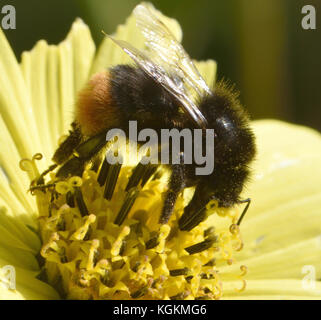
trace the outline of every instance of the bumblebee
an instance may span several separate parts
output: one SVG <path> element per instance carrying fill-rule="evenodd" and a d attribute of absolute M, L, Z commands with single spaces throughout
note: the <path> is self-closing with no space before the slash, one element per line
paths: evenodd
<path fill-rule="evenodd" d="M 75 120 L 69 135 L 54 154 L 53 161 L 60 166 L 57 172 L 57 177 L 64 178 L 71 175 L 82 175 L 85 164 L 94 159 L 106 144 L 106 132 L 112 128 L 119 128 L 127 132 L 129 120 L 136 120 L 139 128 L 152 128 L 158 131 L 162 129 L 215 129 L 214 171 L 209 175 L 197 176 L 194 169 L 196 164 L 187 164 L 181 163 L 169 166 L 171 172 L 168 183 L 168 188 L 159 220 L 161 224 L 167 223 L 171 215 L 179 193 L 187 187 L 195 186 L 195 192 L 179 221 L 180 230 L 190 230 L 205 218 L 206 205 L 211 200 L 216 199 L 219 207 L 230 207 L 243 202 L 248 202 L 238 223 L 240 222 L 250 204 L 250 199 L 240 200 L 240 194 L 250 174 L 249 166 L 255 155 L 255 139 L 249 124 L 249 117 L 239 102 L 237 92 L 223 81 L 217 83 L 213 90 L 209 88 L 186 52 L 168 28 L 155 15 L 152 8 L 142 4 L 137 6 L 134 11 L 138 27 L 144 36 L 147 50 L 142 52 L 126 42 L 108 36 L 134 61 L 135 65 L 119 65 L 93 76 L 87 85 L 79 94 L 76 106 Z M 127 190 L 134 184 L 135 176 L 129 183 Z M 156 170 L 147 170 L 150 177 Z"/>

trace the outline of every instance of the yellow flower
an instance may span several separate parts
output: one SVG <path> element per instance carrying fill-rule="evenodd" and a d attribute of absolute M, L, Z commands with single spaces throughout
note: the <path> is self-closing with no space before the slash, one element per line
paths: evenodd
<path fill-rule="evenodd" d="M 43 191 L 34 189 L 34 198 L 27 192 L 30 182 L 46 169 L 62 135 L 67 133 L 73 118 L 73 107 L 76 94 L 93 74 L 113 65 L 129 62 L 128 58 L 106 38 L 96 50 L 87 26 L 78 18 L 65 40 L 57 46 L 48 45 L 45 41 L 39 41 L 31 51 L 23 53 L 21 64 L 17 62 L 7 41 L 0 30 L 0 140 L 0 299 L 54 299 L 61 298 L 90 299 L 153 299 L 234 298 L 293 299 L 321 297 L 321 283 L 313 280 L 321 279 L 321 217 L 319 213 L 321 172 L 319 164 L 321 159 L 321 136 L 310 129 L 270 120 L 253 122 L 253 127 L 257 137 L 258 155 L 254 165 L 252 181 L 243 195 L 253 198 L 253 204 L 241 225 L 242 237 L 239 229 L 235 224 L 241 208 L 219 211 L 213 202 L 208 205 L 208 218 L 190 232 L 178 231 L 177 221 L 189 199 L 192 190 L 187 190 L 179 197 L 173 217 L 168 224 L 161 227 L 156 223 L 162 201 L 162 194 L 167 188 L 166 181 L 160 174 L 141 187 L 131 190 L 128 194 L 124 191 L 134 165 L 128 163 L 121 169 L 115 191 L 110 201 L 104 198 L 104 187 L 97 181 L 99 174 L 87 168 L 82 178 L 71 178 Z M 131 42 L 140 49 L 145 45 L 136 27 L 134 18 L 130 16 L 125 25 L 118 26 L 116 37 Z M 217 65 L 211 61 L 195 63 L 208 84 L 213 86 Z M 113 223 L 124 205 L 132 200 L 136 200 L 128 214 L 119 225 Z M 176 21 L 157 13 L 171 29 L 179 40 L 183 35 Z M 9 285 L 8 266 L 13 266 L 15 271 L 15 289 Z M 55 179 L 53 173 L 46 182 Z M 19 164 L 28 174 L 19 169 Z M 84 208 L 79 205 L 83 200 Z"/>

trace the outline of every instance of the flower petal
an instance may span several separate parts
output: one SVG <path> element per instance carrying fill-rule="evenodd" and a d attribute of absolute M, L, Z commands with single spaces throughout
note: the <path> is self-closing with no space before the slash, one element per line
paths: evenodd
<path fill-rule="evenodd" d="M 59 62 L 58 47 L 54 45 L 50 45 L 47 51 L 47 74 L 46 89 L 47 103 L 48 113 L 50 117 L 50 120 L 48 124 L 52 139 L 53 146 L 56 147 L 61 136 L 63 131 L 63 127 L 61 119 L 60 97 L 59 86 Z"/>
<path fill-rule="evenodd" d="M 6 279 L 0 275 L 0 300 L 20 300 L 24 299 L 29 300 L 44 300 L 51 299 L 49 300 L 59 299 L 59 295 L 57 293 L 52 287 L 36 278 L 37 272 L 32 271 L 16 267 L 14 267 L 15 271 L 15 282 L 16 290 L 6 288 L 1 281 L 5 282 Z M 0 268 L 3 266 L 0 259 Z"/>
<path fill-rule="evenodd" d="M 50 159 L 51 153 L 53 149 L 53 143 L 48 126 L 50 114 L 48 114 L 49 108 L 47 107 L 46 88 L 47 59 L 48 45 L 44 40 L 40 40 L 31 51 L 22 53 L 21 67 L 31 96 L 33 107 L 33 112 L 37 125 L 37 132 L 41 132 L 40 136 L 42 147 L 41 151 L 45 158 L 46 159 Z"/>
<path fill-rule="evenodd" d="M 0 146 L 1 144 L 0 153 L 0 198 L 7 204 L 12 205 L 13 212 L 18 215 L 25 212 L 29 212 L 32 216 L 35 201 L 30 195 L 27 194 L 26 191 L 29 185 L 29 181 L 25 173 L 20 170 L 19 167 L 20 158 L 18 150 L 3 120 L 0 115 Z"/>
<path fill-rule="evenodd" d="M 0 89 L 0 101 L 1 115 L 12 137 L 21 158 L 30 157 L 40 148 L 40 143 L 38 135 L 30 133 L 36 132 L 36 124 L 34 120 L 31 100 L 21 72 L 19 66 L 10 46 L 1 29 L 0 30 Z"/>
<path fill-rule="evenodd" d="M 4 246 L 26 250 L 31 252 L 35 255 L 39 252 L 41 244 L 38 235 L 29 228 L 21 221 L 17 217 L 13 217 L 8 214 L 5 209 L 0 207 L 0 242 L 1 246 Z"/>
<path fill-rule="evenodd" d="M 240 283 L 235 282 L 224 283 L 224 293 L 223 299 L 227 299 L 266 300 L 290 300 L 313 299 L 321 300 L 321 281 L 316 281 L 311 284 L 310 288 L 306 288 L 301 280 L 279 279 L 281 280 L 251 280 L 247 281 L 246 289 L 242 292 L 236 292 L 235 289 L 240 287 Z"/>
<path fill-rule="evenodd" d="M 71 30 L 66 39 L 58 47 L 60 62 L 60 92 L 61 94 L 60 105 L 62 117 L 63 128 L 63 132 L 65 135 L 74 119 L 74 110 L 75 96 L 78 91 L 87 80 L 93 57 L 95 51 L 95 47 L 88 28 L 80 19 L 77 19 L 73 25 Z"/>
<path fill-rule="evenodd" d="M 250 268 L 248 278 L 254 279 L 263 278 L 302 278 L 301 270 L 304 265 L 314 265 L 319 275 L 321 275 L 321 217 L 320 213 L 321 195 L 320 185 L 321 181 L 321 135 L 310 129 L 298 126 L 286 124 L 278 121 L 259 121 L 254 124 L 258 145 L 258 154 L 254 169 L 255 175 L 247 193 L 253 200 L 253 204 L 241 225 L 241 229 L 244 239 L 245 247 L 236 258 Z"/>
<path fill-rule="evenodd" d="M 88 80 L 89 74 L 92 64 L 96 48 L 89 29 L 87 25 L 79 18 L 73 23 L 71 30 L 66 38 L 72 43 L 73 51 L 74 91 L 75 96 Z"/>
<path fill-rule="evenodd" d="M 90 34 L 88 27 L 83 23 L 81 19 L 77 19 L 73 24 L 71 29 L 66 39 L 57 46 L 48 46 L 46 42 L 42 40 L 38 42 L 34 48 L 29 52 L 23 52 L 21 66 L 28 88 L 30 91 L 34 108 L 33 112 L 36 119 L 37 129 L 41 134 L 42 147 L 41 151 L 49 161 L 57 145 L 58 139 L 63 133 L 66 133 L 74 117 L 73 112 L 75 97 L 78 91 L 84 84 L 87 80 L 95 51 L 95 46 Z"/>

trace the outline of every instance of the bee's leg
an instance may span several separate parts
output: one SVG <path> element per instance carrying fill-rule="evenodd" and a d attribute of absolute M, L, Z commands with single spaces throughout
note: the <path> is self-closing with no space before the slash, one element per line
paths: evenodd
<path fill-rule="evenodd" d="M 52 159 L 56 164 L 61 164 L 68 160 L 73 153 L 76 147 L 78 147 L 81 142 L 83 138 L 81 131 L 78 125 L 74 122 L 72 124 L 72 130 L 69 131 L 69 135 L 60 145 L 54 154 L 54 155 Z"/>
<path fill-rule="evenodd" d="M 212 198 L 210 190 L 206 185 L 197 184 L 194 194 L 189 204 L 185 207 L 183 215 L 180 218 L 178 223 L 180 230 L 189 231 L 195 227 L 206 218 L 206 205 Z"/>
<path fill-rule="evenodd" d="M 38 179 L 34 180 L 31 182 L 31 186 L 33 186 L 36 182 L 36 185 L 43 185 L 45 184 L 44 177 L 50 172 L 54 170 L 57 166 L 57 164 L 52 164 L 54 165 L 49 166 L 49 168 L 43 172 L 42 173 L 39 177 Z"/>
<path fill-rule="evenodd" d="M 248 199 L 242 200 L 239 201 L 240 205 L 242 203 L 247 203 L 242 213 L 237 222 L 238 227 L 241 223 L 241 222 L 243 219 L 250 205 L 251 201 L 251 200 L 249 197 Z"/>
<path fill-rule="evenodd" d="M 108 143 L 106 140 L 106 133 L 102 133 L 97 135 L 90 138 L 76 147 L 74 152 L 78 155 L 72 157 L 66 162 L 63 165 L 57 172 L 56 176 L 60 178 L 65 178 L 69 176 L 79 176 L 81 177 L 85 167 L 87 161 L 91 160 L 95 156 L 99 153 L 104 146 Z"/>
<path fill-rule="evenodd" d="M 179 192 L 183 190 L 185 188 L 186 174 L 186 169 L 185 165 L 181 164 L 175 164 L 177 165 L 172 165 L 172 172 L 170 178 L 169 185 L 169 189 L 166 194 L 164 203 L 162 211 L 159 222 L 160 224 L 164 224 L 167 223 L 173 211 Z"/>
<path fill-rule="evenodd" d="M 79 127 L 74 121 L 71 125 L 73 129 L 69 131 L 69 136 L 63 141 L 55 152 L 53 157 L 52 159 L 55 163 L 42 173 L 38 179 L 31 182 L 31 186 L 35 185 L 43 185 L 45 184 L 44 179 L 45 175 L 54 170 L 58 165 L 63 163 L 69 159 L 72 154 L 74 150 L 80 143 L 82 139 L 82 135 Z"/>

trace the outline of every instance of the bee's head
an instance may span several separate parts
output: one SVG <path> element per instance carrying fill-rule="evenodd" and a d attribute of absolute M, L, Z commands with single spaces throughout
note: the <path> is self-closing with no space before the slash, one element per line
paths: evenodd
<path fill-rule="evenodd" d="M 238 94 L 233 91 L 224 82 L 219 82 L 216 87 L 213 95 L 205 97 L 199 104 L 201 110 L 208 122 L 208 127 L 214 129 L 215 137 L 215 163 L 217 164 L 221 163 L 238 166 L 239 165 L 246 164 L 252 160 L 255 152 L 254 136 L 249 126 L 249 119 L 247 114 L 241 105 L 238 99 Z"/>

